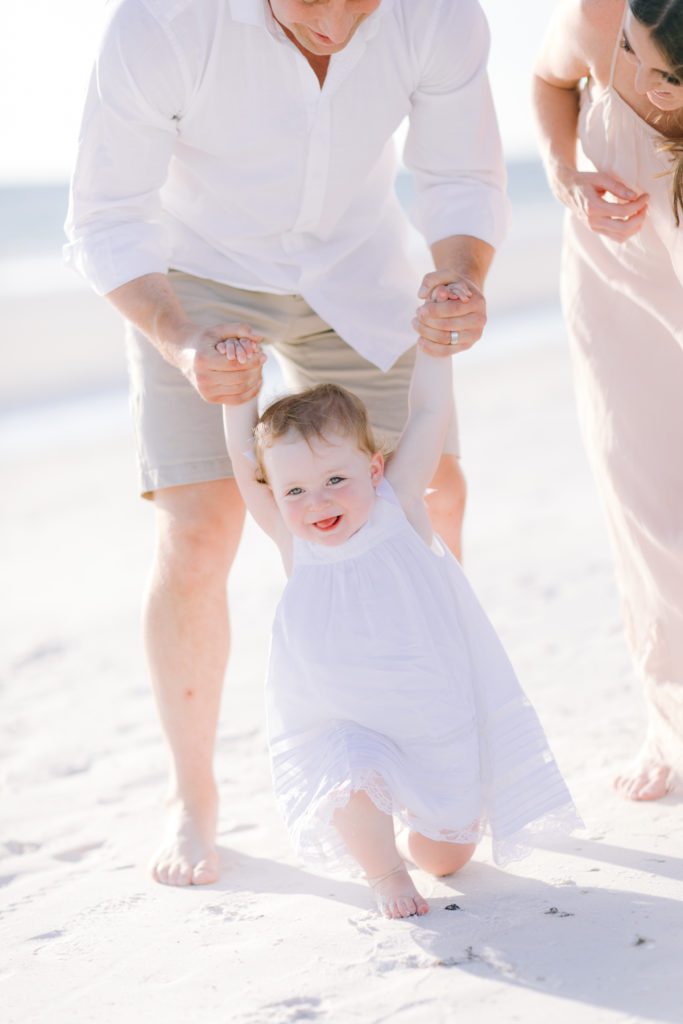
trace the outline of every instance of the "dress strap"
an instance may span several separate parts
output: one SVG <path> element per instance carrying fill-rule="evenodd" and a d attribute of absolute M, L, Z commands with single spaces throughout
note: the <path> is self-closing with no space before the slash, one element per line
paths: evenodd
<path fill-rule="evenodd" d="M 625 20 L 628 9 L 628 4 L 625 0 L 623 13 L 612 56 L 608 86 L 611 90 L 613 87 L 614 77 L 622 39 Z"/>

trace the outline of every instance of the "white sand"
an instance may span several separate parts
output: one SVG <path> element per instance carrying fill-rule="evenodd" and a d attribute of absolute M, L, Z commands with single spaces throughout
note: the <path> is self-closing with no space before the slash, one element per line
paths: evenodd
<path fill-rule="evenodd" d="M 542 719 L 587 825 L 587 833 L 555 849 L 540 850 L 512 871 L 493 868 L 486 846 L 460 876 L 443 883 L 419 877 L 433 907 L 428 917 L 400 922 L 378 920 L 362 883 L 326 879 L 296 865 L 271 798 L 264 737 L 262 691 L 269 621 L 282 580 L 274 551 L 253 526 L 247 532 L 231 585 L 236 642 L 224 699 L 217 764 L 223 801 L 220 834 L 224 871 L 219 885 L 187 890 L 164 888 L 149 881 L 144 865 L 161 827 L 165 756 L 144 669 L 136 619 L 152 540 L 152 510 L 137 498 L 128 429 L 116 418 L 69 441 L 47 420 L 44 451 L 16 451 L 3 465 L 3 712 L 0 737 L 3 759 L 1 997 L 7 1024 L 156 1021 L 291 1024 L 304 1021 L 415 1024 L 450 1022 L 679 1022 L 683 1019 L 682 936 L 683 827 L 680 796 L 652 804 L 628 805 L 611 792 L 611 774 L 636 748 L 642 732 L 642 705 L 622 640 L 607 541 L 577 435 L 567 358 L 560 344 L 516 346 L 492 359 L 483 344 L 458 362 L 459 400 L 470 491 L 466 544 L 466 566 Z"/>

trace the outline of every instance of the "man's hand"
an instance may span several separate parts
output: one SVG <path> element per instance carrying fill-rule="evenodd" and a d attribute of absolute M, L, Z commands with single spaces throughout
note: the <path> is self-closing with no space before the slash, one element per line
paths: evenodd
<path fill-rule="evenodd" d="M 221 324 L 205 329 L 192 324 L 184 329 L 182 338 L 177 344 L 174 362 L 203 399 L 209 403 L 231 405 L 239 405 L 257 395 L 261 386 L 263 365 L 267 358 L 260 348 L 261 335 L 256 334 L 247 324 Z"/>
<path fill-rule="evenodd" d="M 425 352 L 438 357 L 446 357 L 468 349 L 481 337 L 487 320 L 485 296 L 475 283 L 452 270 L 445 269 L 432 272 L 424 277 L 419 293 L 420 298 L 429 298 L 416 312 L 412 325 L 419 334 L 418 344 Z"/>

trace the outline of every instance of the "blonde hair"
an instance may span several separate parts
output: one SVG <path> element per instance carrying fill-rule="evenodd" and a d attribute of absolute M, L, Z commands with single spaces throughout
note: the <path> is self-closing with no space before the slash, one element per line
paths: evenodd
<path fill-rule="evenodd" d="M 370 424 L 366 407 L 358 397 L 341 386 L 333 384 L 320 384 L 301 392 L 279 399 L 264 410 L 254 429 L 254 446 L 258 472 L 257 479 L 262 483 L 268 483 L 264 459 L 265 450 L 292 431 L 308 442 L 313 439 L 326 440 L 326 433 L 335 432 L 353 439 L 361 450 L 371 456 L 384 449 L 384 445 L 378 444 Z"/>

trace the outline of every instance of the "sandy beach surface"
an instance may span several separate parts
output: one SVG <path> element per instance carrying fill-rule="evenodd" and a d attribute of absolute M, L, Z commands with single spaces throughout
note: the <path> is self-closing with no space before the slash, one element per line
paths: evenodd
<path fill-rule="evenodd" d="M 394 922 L 377 918 L 364 884 L 319 876 L 295 863 L 271 796 L 265 744 L 262 691 L 269 624 L 283 581 L 275 551 L 250 523 L 230 585 L 235 641 L 224 698 L 216 761 L 223 804 L 219 832 L 224 874 L 216 886 L 179 890 L 155 885 L 145 871 L 163 819 L 165 754 L 143 663 L 137 616 L 152 543 L 153 510 L 137 498 L 130 433 L 121 393 L 66 407 L 47 405 L 4 421 L 2 528 L 2 786 L 0 995 L 7 1024 L 163 1021 L 232 1022 L 236 1024 L 510 1022 L 568 1024 L 683 1021 L 682 967 L 683 825 L 680 793 L 653 804 L 628 804 L 611 791 L 611 775 L 636 749 L 643 732 L 643 706 L 622 638 L 607 539 L 579 440 L 571 392 L 571 372 L 557 317 L 534 322 L 522 316 L 492 325 L 491 342 L 457 360 L 457 388 L 470 497 L 466 534 L 466 568 L 538 710 L 587 827 L 585 831 L 504 871 L 493 866 L 486 843 L 461 875 L 437 882 L 417 873 L 432 910 L 425 918 Z"/>

